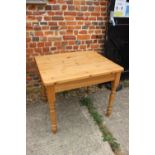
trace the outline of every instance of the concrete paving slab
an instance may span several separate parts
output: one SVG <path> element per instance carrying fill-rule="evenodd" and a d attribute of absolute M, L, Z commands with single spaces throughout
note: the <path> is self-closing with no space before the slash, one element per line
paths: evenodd
<path fill-rule="evenodd" d="M 113 109 L 112 116 L 108 118 L 109 117 L 105 117 L 106 110 L 107 106 L 107 103 L 110 92 L 109 90 L 103 87 L 103 88 L 98 90 L 94 93 L 89 96 L 92 98 L 95 107 L 97 107 L 97 111 L 103 116 L 104 122 L 109 129 L 112 133 L 113 135 L 121 145 L 121 148 L 123 155 L 128 155 L 129 153 L 129 89 L 130 88 L 126 87 L 116 93 L 116 97 L 113 105 Z"/>
<path fill-rule="evenodd" d="M 27 155 L 84 155 L 114 155 L 108 143 L 102 141 L 101 133 L 91 117 L 88 112 L 86 108 L 79 105 L 79 97 L 75 96 L 70 96 L 69 98 L 65 98 L 61 95 L 57 95 L 56 102 L 57 115 L 58 123 L 58 131 L 55 135 L 51 133 L 50 121 L 48 104 L 41 102 L 36 103 L 27 105 Z"/>

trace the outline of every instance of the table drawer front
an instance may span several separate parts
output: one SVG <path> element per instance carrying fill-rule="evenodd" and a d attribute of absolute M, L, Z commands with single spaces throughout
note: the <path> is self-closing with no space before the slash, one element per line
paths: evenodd
<path fill-rule="evenodd" d="M 110 81 L 113 81 L 115 79 L 115 75 L 116 74 L 112 73 L 111 74 L 99 76 L 94 77 L 90 77 L 80 80 L 73 81 L 57 84 L 55 84 L 55 90 L 56 92 L 60 92 L 62 91 L 74 89 L 83 87 L 93 85 L 102 83 Z"/>

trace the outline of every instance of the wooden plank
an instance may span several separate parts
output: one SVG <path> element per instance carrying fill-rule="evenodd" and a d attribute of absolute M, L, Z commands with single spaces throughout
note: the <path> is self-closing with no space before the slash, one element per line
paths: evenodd
<path fill-rule="evenodd" d="M 58 84 L 55 85 L 55 90 L 56 92 L 60 92 L 62 91 L 74 89 L 87 86 L 93 85 L 106 82 L 114 80 L 115 76 L 115 74 L 113 73 L 111 74 L 106 75 L 102 76 L 94 77 L 89 77 L 82 80 L 73 81 L 64 83 Z"/>
<path fill-rule="evenodd" d="M 68 82 L 74 80 L 78 80 L 87 78 L 91 76 L 92 77 L 108 74 L 112 72 L 120 72 L 124 69 L 122 67 L 114 63 L 96 52 L 88 51 L 84 52 L 71 52 L 67 53 L 50 55 L 42 56 L 35 57 L 36 62 L 41 76 L 43 82 L 46 86 L 57 83 L 61 83 Z"/>

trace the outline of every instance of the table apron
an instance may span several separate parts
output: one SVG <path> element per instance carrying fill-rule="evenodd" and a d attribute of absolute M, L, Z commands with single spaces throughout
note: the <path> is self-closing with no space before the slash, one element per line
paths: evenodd
<path fill-rule="evenodd" d="M 62 92 L 62 91 L 74 89 L 83 87 L 93 85 L 102 83 L 112 81 L 115 79 L 115 75 L 117 74 L 113 73 L 112 73 L 110 74 L 97 76 L 93 77 L 89 77 L 84 79 L 73 81 L 63 83 L 59 83 L 55 84 L 55 92 Z"/>

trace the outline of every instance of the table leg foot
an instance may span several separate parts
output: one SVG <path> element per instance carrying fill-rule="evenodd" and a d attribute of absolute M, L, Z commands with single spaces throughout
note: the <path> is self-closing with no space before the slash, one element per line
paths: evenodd
<path fill-rule="evenodd" d="M 109 101 L 107 109 L 106 116 L 111 116 L 112 112 L 112 108 L 115 96 L 117 87 L 119 83 L 120 79 L 120 77 L 121 73 L 116 73 L 115 79 L 116 80 L 112 81 L 112 86 L 111 93 L 109 99 Z"/>
<path fill-rule="evenodd" d="M 53 134 L 56 134 L 57 130 L 57 126 L 51 126 L 51 130 Z"/>
<path fill-rule="evenodd" d="M 54 87 L 47 87 L 47 93 L 49 105 L 50 111 L 51 123 L 51 127 L 52 133 L 56 133 L 57 129 L 57 120 L 56 116 L 55 103 L 55 96 Z"/>

